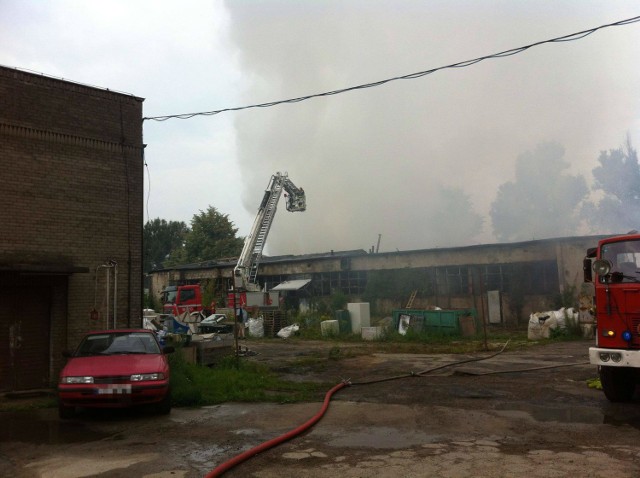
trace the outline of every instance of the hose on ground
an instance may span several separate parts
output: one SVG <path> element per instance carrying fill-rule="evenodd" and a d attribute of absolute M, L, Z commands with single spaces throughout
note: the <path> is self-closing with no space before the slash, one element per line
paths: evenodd
<path fill-rule="evenodd" d="M 404 374 L 386 378 L 350 383 L 353 385 L 365 385 L 384 382 L 402 378 L 419 377 L 426 375 L 435 371 L 450 367 L 461 365 L 466 363 L 482 361 L 492 358 L 502 353 L 508 345 L 509 339 L 500 350 L 493 354 L 486 356 L 476 357 L 453 362 L 421 371 Z"/>
<path fill-rule="evenodd" d="M 263 443 L 242 453 L 218 466 L 206 475 L 205 478 L 212 478 L 220 476 L 227 471 L 257 454 L 267 450 L 284 442 L 302 433 L 311 427 L 320 420 L 327 410 L 332 396 L 338 391 L 350 384 L 346 380 L 334 386 L 326 393 L 322 407 L 316 415 L 300 426 L 280 436 Z"/>
<path fill-rule="evenodd" d="M 375 380 L 356 382 L 352 382 L 349 380 L 344 380 L 333 387 L 326 393 L 322 407 L 316 415 L 306 422 L 298 427 L 280 436 L 270 440 L 242 453 L 218 466 L 206 475 L 205 478 L 213 478 L 218 477 L 227 471 L 261 452 L 265 451 L 297 436 L 310 428 L 314 425 L 323 417 L 327 410 L 332 396 L 338 391 L 346 386 L 353 385 L 366 385 L 385 382 L 404 378 L 417 377 L 422 377 L 435 371 L 450 367 L 458 366 L 467 363 L 483 361 L 494 357 L 502 353 L 506 348 L 509 342 L 508 340 L 501 349 L 495 353 L 490 355 L 461 360 L 453 362 L 417 372 L 413 372 Z M 522 372 L 578 365 L 584 364 L 582 362 L 577 364 L 567 364 L 538 367 L 516 370 L 498 371 L 479 373 L 475 375 L 484 375 L 514 372 Z"/>

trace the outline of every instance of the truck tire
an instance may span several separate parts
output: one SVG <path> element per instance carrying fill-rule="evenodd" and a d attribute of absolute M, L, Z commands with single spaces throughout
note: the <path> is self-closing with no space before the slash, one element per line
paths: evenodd
<path fill-rule="evenodd" d="M 625 367 L 616 367 L 600 366 L 600 378 L 603 390 L 608 400 L 612 402 L 626 402 L 632 400 L 636 386 L 635 378 L 632 370 Z"/>

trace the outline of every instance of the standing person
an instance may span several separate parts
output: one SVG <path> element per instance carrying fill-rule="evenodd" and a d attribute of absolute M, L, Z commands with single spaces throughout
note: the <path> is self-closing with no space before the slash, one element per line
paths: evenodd
<path fill-rule="evenodd" d="M 247 311 L 243 305 L 240 308 L 236 309 L 237 324 L 238 328 L 237 333 L 237 337 L 240 339 L 245 339 L 245 329 L 248 317 Z"/>

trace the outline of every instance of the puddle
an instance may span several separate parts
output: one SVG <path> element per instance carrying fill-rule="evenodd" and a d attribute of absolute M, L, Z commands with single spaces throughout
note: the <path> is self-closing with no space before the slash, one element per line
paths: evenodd
<path fill-rule="evenodd" d="M 0 442 L 20 442 L 38 444 L 60 444 L 95 441 L 105 438 L 110 435 L 88 429 L 84 423 L 73 420 L 67 421 L 61 421 L 56 418 L 47 419 L 30 412 L 15 412 L 2 417 L 2 425 L 0 429 Z"/>
<path fill-rule="evenodd" d="M 540 405 L 525 403 L 503 403 L 496 406 L 495 409 L 508 414 L 511 412 L 523 412 L 530 416 L 537 421 L 544 422 L 574 423 L 593 424 L 609 424 L 618 426 L 627 425 L 640 429 L 640 411 L 629 412 L 625 414 L 621 413 L 603 412 L 603 410 L 597 408 L 576 406 L 572 405 L 560 406 L 549 404 Z"/>
<path fill-rule="evenodd" d="M 630 404 L 617 404 L 613 406 L 613 410 L 607 410 L 604 415 L 603 423 L 616 426 L 622 426 L 627 425 L 639 430 L 640 430 L 640 407 L 637 402 Z"/>
<path fill-rule="evenodd" d="M 417 445 L 433 441 L 434 437 L 425 433 L 401 431 L 397 429 L 389 427 L 369 427 L 358 431 L 341 433 L 338 437 L 331 439 L 327 442 L 328 445 L 338 447 L 365 447 L 383 449 L 387 448 L 392 449 Z"/>

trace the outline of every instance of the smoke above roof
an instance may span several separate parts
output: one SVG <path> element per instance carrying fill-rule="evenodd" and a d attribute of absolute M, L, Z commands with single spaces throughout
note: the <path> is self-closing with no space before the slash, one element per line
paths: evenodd
<path fill-rule="evenodd" d="M 489 211 L 501 184 L 514 180 L 516 158 L 543 142 L 561 143 L 572 174 L 583 174 L 589 183 L 600 151 L 620 147 L 629 133 L 637 146 L 640 121 L 637 93 L 640 27 L 628 26 L 599 32 L 579 41 L 541 46 L 511 57 L 487 61 L 465 68 L 440 71 L 420 79 L 396 81 L 382 86 L 297 103 L 235 113 L 236 148 L 242 175 L 242 200 L 248 212 L 256 211 L 270 176 L 277 171 L 285 172 L 307 195 L 307 212 L 290 214 L 281 204 L 267 243 L 268 254 L 298 254 L 336 249 L 370 249 L 381 235 L 380 252 L 495 242 Z M 231 36 L 246 85 L 244 104 L 259 103 L 329 91 L 437 67 L 501 51 L 634 16 L 631 2 L 576 10 L 569 2 L 398 2 L 392 1 L 228 2 Z"/>

